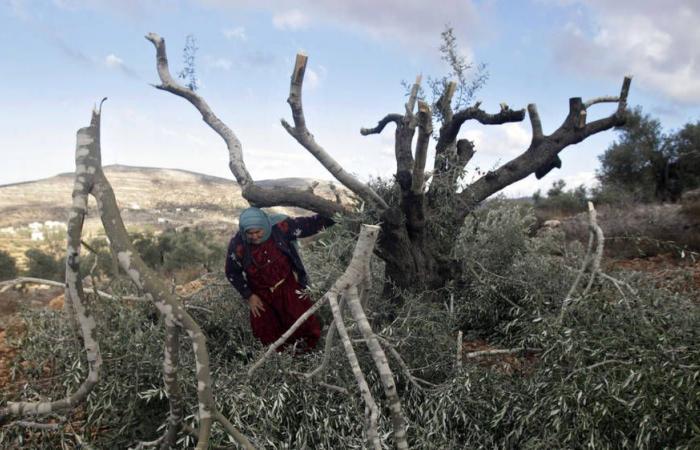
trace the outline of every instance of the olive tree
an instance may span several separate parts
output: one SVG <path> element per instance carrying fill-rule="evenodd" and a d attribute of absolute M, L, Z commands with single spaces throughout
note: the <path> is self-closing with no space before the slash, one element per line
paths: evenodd
<path fill-rule="evenodd" d="M 627 99 L 632 78 L 625 76 L 619 95 L 598 97 L 585 101 L 578 97 L 569 98 L 569 111 L 559 127 L 550 134 L 545 134 L 536 105 L 532 103 L 521 109 L 513 109 L 503 102 L 497 112 L 486 112 L 478 101 L 466 106 L 454 100 L 458 82 L 433 83 L 431 87 L 441 89 L 439 97 L 431 104 L 420 98 L 420 76 L 414 83 L 402 112 L 386 114 L 374 128 L 361 128 L 360 133 L 365 136 L 382 133 L 390 123 L 395 126 L 395 180 L 399 194 L 388 199 L 346 171 L 314 137 L 305 118 L 302 100 L 302 89 L 308 57 L 298 53 L 292 72 L 288 100 L 292 115 L 292 123 L 282 119 L 282 126 L 303 147 L 308 151 L 344 186 L 375 211 L 382 230 L 375 251 L 386 264 L 387 281 L 401 289 L 420 290 L 440 288 L 458 276 L 459 265 L 450 260 L 450 244 L 454 241 L 465 218 L 485 199 L 533 173 L 539 178 L 561 164 L 558 154 L 566 148 L 596 134 L 625 124 Z M 243 197 L 251 204 L 259 207 L 296 206 L 327 215 L 350 213 L 343 205 L 314 194 L 313 190 L 263 186 L 255 183 L 244 162 L 243 145 L 232 129 L 219 118 L 201 95 L 180 84 L 171 76 L 164 39 L 154 32 L 145 37 L 155 45 L 158 73 L 161 83 L 155 87 L 181 97 L 190 102 L 201 114 L 203 119 L 224 141 L 228 149 L 230 170 L 241 187 Z M 532 136 L 530 144 L 520 155 L 464 186 L 461 176 L 475 152 L 474 143 L 460 136 L 461 127 L 470 120 L 488 126 L 523 121 L 527 115 L 531 124 Z M 602 102 L 617 102 L 617 109 L 609 116 L 593 121 L 587 121 L 589 107 Z M 432 136 L 436 139 L 435 156 L 429 169 L 427 158 L 429 144 Z M 437 127 L 433 127 L 433 117 L 437 120 Z"/>

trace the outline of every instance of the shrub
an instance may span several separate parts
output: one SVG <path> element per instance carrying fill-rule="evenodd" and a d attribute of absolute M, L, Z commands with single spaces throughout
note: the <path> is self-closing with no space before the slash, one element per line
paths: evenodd
<path fill-rule="evenodd" d="M 3 250 L 0 250 L 0 281 L 13 279 L 17 277 L 18 271 L 16 265 L 16 259 L 7 252 Z"/>
<path fill-rule="evenodd" d="M 181 269 L 201 267 L 211 272 L 223 266 L 226 249 L 220 239 L 209 232 L 200 228 L 185 228 L 181 230 L 167 230 L 157 236 L 150 233 L 132 233 L 131 238 L 134 246 L 148 266 L 156 270 L 161 270 L 169 273 Z"/>
<path fill-rule="evenodd" d="M 27 269 L 26 276 L 47 279 L 58 281 L 63 281 L 65 277 L 65 264 L 63 258 L 57 258 L 39 249 L 34 248 L 26 250 L 25 254 L 27 260 Z"/>
<path fill-rule="evenodd" d="M 577 213 L 586 210 L 587 206 L 587 193 L 585 185 L 581 185 L 573 189 L 565 190 L 566 184 L 563 180 L 556 180 L 548 191 L 546 197 L 543 197 L 539 190 L 533 194 L 533 201 L 538 217 L 541 217 L 541 222 L 553 218 L 559 218 Z"/>

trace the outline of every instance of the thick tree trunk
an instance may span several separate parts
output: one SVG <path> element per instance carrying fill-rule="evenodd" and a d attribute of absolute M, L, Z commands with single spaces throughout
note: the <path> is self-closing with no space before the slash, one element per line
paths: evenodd
<path fill-rule="evenodd" d="M 456 276 L 456 269 L 445 257 L 445 250 L 441 242 L 449 242 L 451 238 L 440 237 L 440 241 L 429 233 L 425 233 L 425 227 L 419 232 L 411 228 L 402 211 L 393 208 L 386 211 L 382 218 L 382 233 L 379 239 L 377 252 L 379 257 L 384 260 L 386 280 L 384 294 L 393 299 L 399 299 L 401 291 L 420 292 L 440 290 Z M 431 220 L 430 216 L 421 220 Z"/>

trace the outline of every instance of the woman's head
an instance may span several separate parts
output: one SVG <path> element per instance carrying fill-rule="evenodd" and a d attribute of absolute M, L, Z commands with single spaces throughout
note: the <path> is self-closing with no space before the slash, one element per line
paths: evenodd
<path fill-rule="evenodd" d="M 255 207 L 251 207 L 242 211 L 239 220 L 239 227 L 244 238 L 249 242 L 257 244 L 264 242 L 268 239 L 271 233 L 271 224 L 268 215 L 263 211 Z"/>

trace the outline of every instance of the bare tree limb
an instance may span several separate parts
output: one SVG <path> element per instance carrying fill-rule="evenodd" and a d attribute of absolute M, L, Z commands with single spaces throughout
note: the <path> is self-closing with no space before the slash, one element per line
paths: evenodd
<path fill-rule="evenodd" d="M 590 263 L 591 259 L 591 253 L 593 246 L 594 238 L 594 234 L 589 232 L 589 236 L 586 253 L 583 258 L 583 262 L 580 269 L 578 270 L 577 275 L 569 290 L 562 303 L 562 307 L 560 311 L 559 321 L 563 320 L 563 316 L 567 305 L 571 302 L 573 296 L 584 274 L 586 269 Z"/>
<path fill-rule="evenodd" d="M 331 216 L 335 213 L 344 211 L 342 205 L 315 195 L 305 190 L 295 190 L 283 188 L 264 188 L 255 184 L 244 163 L 241 143 L 233 131 L 222 121 L 215 114 L 203 98 L 193 91 L 181 85 L 172 78 L 169 69 L 164 39 L 155 33 L 150 33 L 145 37 L 153 44 L 156 49 L 157 68 L 161 83 L 155 87 L 186 99 L 200 112 L 205 123 L 211 127 L 225 142 L 229 153 L 229 168 L 241 187 L 243 197 L 252 204 L 259 207 L 272 206 L 296 206 L 318 212 L 327 216 Z"/>
<path fill-rule="evenodd" d="M 604 235 L 602 230 L 597 221 L 597 213 L 592 202 L 588 201 L 589 219 L 589 226 L 591 229 L 591 233 L 595 235 L 596 243 L 596 250 L 593 257 L 590 271 L 591 275 L 588 283 L 581 296 L 585 297 L 590 290 L 596 276 L 599 272 L 604 250 Z"/>
<path fill-rule="evenodd" d="M 534 353 L 542 350 L 537 348 L 517 347 L 519 348 L 503 349 L 496 349 L 477 351 L 473 352 L 469 352 L 463 355 L 467 359 L 471 359 L 486 356 L 495 356 L 507 354 L 516 354 L 526 352 Z"/>
<path fill-rule="evenodd" d="M 457 334 L 456 349 L 456 366 L 459 371 L 461 369 L 463 365 L 462 361 L 463 357 L 463 333 L 460 329 Z"/>
<path fill-rule="evenodd" d="M 422 81 L 422 76 L 420 73 L 416 78 L 416 79 L 411 89 L 408 100 L 405 106 L 406 117 L 410 117 L 413 113 L 417 99 L 419 90 L 420 90 L 420 85 Z"/>
<path fill-rule="evenodd" d="M 88 395 L 98 383 L 102 361 L 99 344 L 95 338 L 96 322 L 89 309 L 83 290 L 82 282 L 79 275 L 81 238 L 84 221 L 87 211 L 88 195 L 94 184 L 95 171 L 91 169 L 100 162 L 99 153 L 94 153 L 99 147 L 99 133 L 100 111 L 96 108 L 92 111 L 91 126 L 80 129 L 77 134 L 75 179 L 72 196 L 73 202 L 67 225 L 66 273 L 64 309 L 72 320 L 73 325 L 79 327 L 82 337 L 88 363 L 88 375 L 76 392 L 60 400 L 40 402 L 8 402 L 7 406 L 0 409 L 0 424 L 11 418 L 21 418 L 29 416 L 41 416 L 60 411 L 69 411 L 85 401 Z"/>
<path fill-rule="evenodd" d="M 282 124 L 289 134 L 293 137 L 317 159 L 336 179 L 361 198 L 378 206 L 381 210 L 388 209 L 387 203 L 368 186 L 343 169 L 317 142 L 307 128 L 302 105 L 302 87 L 308 56 L 297 53 L 295 65 L 291 78 L 288 102 L 291 108 L 294 125 L 293 127 L 282 118 Z"/>
<path fill-rule="evenodd" d="M 377 125 L 373 128 L 361 128 L 360 132 L 362 136 L 367 136 L 373 134 L 380 134 L 387 125 L 392 122 L 399 126 L 403 119 L 403 115 L 395 113 L 391 113 L 393 114 L 389 114 L 379 121 Z"/>
<path fill-rule="evenodd" d="M 82 230 L 82 221 L 85 214 L 88 192 L 95 197 L 101 220 L 109 239 L 112 252 L 116 254 L 120 265 L 135 285 L 149 294 L 153 300 L 156 307 L 165 318 L 186 331 L 191 339 L 197 365 L 197 393 L 199 401 L 200 426 L 198 440 L 198 450 L 207 448 L 213 416 L 216 409 L 212 393 L 208 354 L 205 337 L 199 326 L 182 306 L 178 298 L 171 293 L 160 277 L 147 267 L 132 245 L 121 217 L 113 191 L 102 170 L 101 164 L 99 130 L 99 114 L 93 111 L 93 118 L 90 127 L 81 129 L 78 134 L 78 147 L 76 151 L 76 183 L 74 191 L 79 193 L 74 198 L 74 210 L 69 220 L 69 232 L 67 267 L 67 278 L 68 286 L 66 298 L 75 302 L 75 309 L 80 320 L 91 333 L 84 333 L 84 338 L 90 365 L 89 382 L 97 382 L 97 370 L 100 364 L 99 349 L 91 334 L 95 326 L 94 319 L 85 317 L 84 308 L 77 293 L 82 294 L 81 285 L 77 281 L 77 265 L 80 242 L 79 232 L 73 233 L 73 229 Z M 74 396 L 87 396 L 85 390 L 82 386 Z M 253 448 L 247 440 L 238 442 L 246 448 Z M 44 406 L 41 411 L 52 410 Z"/>
<path fill-rule="evenodd" d="M 447 190 L 452 193 L 454 189 L 452 185 L 470 158 L 466 158 L 462 161 L 456 161 L 458 148 L 456 142 L 458 134 L 463 124 L 469 120 L 475 120 L 484 125 L 497 125 L 506 123 L 523 121 L 525 114 L 525 110 L 512 110 L 502 103 L 500 112 L 493 114 L 487 113 L 480 108 L 480 101 L 472 106 L 459 111 L 448 122 L 444 122 L 441 128 L 435 150 L 435 157 L 433 171 L 433 179 L 429 192 L 432 203 L 441 191 Z"/>
<path fill-rule="evenodd" d="M 413 169 L 412 185 L 411 189 L 414 194 L 419 194 L 423 192 L 424 186 L 424 173 L 427 155 L 428 147 L 432 133 L 432 114 L 429 106 L 426 102 L 418 101 L 418 124 L 419 132 L 416 146 L 415 157 L 415 161 Z"/>
<path fill-rule="evenodd" d="M 614 364 L 629 365 L 634 363 L 631 361 L 626 361 L 622 360 L 610 359 L 611 360 L 606 360 L 598 362 L 589 366 L 579 368 L 571 372 L 564 378 L 564 382 L 568 381 L 572 376 L 578 373 L 589 370 L 595 369 L 595 368 L 610 364 Z"/>
<path fill-rule="evenodd" d="M 631 81 L 630 77 L 624 78 L 617 110 L 609 116 L 589 123 L 585 123 L 586 117 L 582 115 L 583 105 L 579 98 L 570 98 L 570 109 L 567 117 L 559 128 L 552 135 L 545 136 L 539 141 L 533 140 L 529 148 L 522 154 L 493 171 L 488 172 L 465 188 L 458 196 L 459 201 L 458 210 L 456 218 L 458 222 L 464 219 L 471 209 L 486 198 L 507 186 L 528 176 L 557 158 L 558 153 L 570 145 L 578 143 L 590 136 L 617 126 L 624 124 L 626 118 L 625 107 Z M 536 120 L 533 124 L 533 134 L 539 132 L 540 123 Z"/>
<path fill-rule="evenodd" d="M 392 356 L 397 362 L 403 371 L 403 372 L 411 384 L 417 389 L 421 390 L 425 388 L 420 384 L 424 384 L 431 387 L 436 387 L 435 384 L 414 376 L 410 368 L 393 344 L 386 339 L 379 335 L 375 336 L 389 351 Z M 364 338 L 362 342 L 365 342 Z"/>
<path fill-rule="evenodd" d="M 480 104 L 476 103 L 475 105 L 464 109 L 456 113 L 453 118 L 445 129 L 439 136 L 438 145 L 446 145 L 455 141 L 462 125 L 469 120 L 475 120 L 483 125 L 499 125 L 514 122 L 519 122 L 523 120 L 525 116 L 525 109 L 513 110 L 507 107 L 502 107 L 498 113 L 493 114 L 487 113 L 480 108 Z"/>
<path fill-rule="evenodd" d="M 619 96 L 600 96 L 602 97 L 598 97 L 590 99 L 584 102 L 584 107 L 587 108 L 595 104 L 604 103 L 615 103 L 619 102 Z"/>
<path fill-rule="evenodd" d="M 453 116 L 453 111 L 451 105 L 452 99 L 454 95 L 457 85 L 457 81 L 451 80 L 447 85 L 445 89 L 436 103 L 437 108 L 441 115 L 443 123 L 448 123 L 452 120 Z"/>
<path fill-rule="evenodd" d="M 539 143 L 544 137 L 542 125 L 540 117 L 537 108 L 536 104 L 533 103 L 528 105 L 527 109 L 532 129 L 532 139 L 533 143 Z"/>
<path fill-rule="evenodd" d="M 590 276 L 589 281 L 581 295 L 582 298 L 586 296 L 590 289 L 596 276 L 600 271 L 600 266 L 603 254 L 604 246 L 604 234 L 597 222 L 597 213 L 592 202 L 588 201 L 589 221 L 589 238 L 586 253 L 583 264 L 575 280 L 563 302 L 559 316 L 559 322 L 562 321 L 567 307 L 570 302 L 577 286 L 581 279 L 586 268 L 590 263 Z M 596 248 L 591 255 L 593 241 L 596 241 Z"/>
<path fill-rule="evenodd" d="M 383 350 L 370 326 L 361 304 L 357 286 L 353 286 L 348 291 L 348 303 L 349 309 L 365 341 L 380 376 L 380 380 L 384 388 L 384 392 L 387 398 L 389 405 L 394 433 L 395 446 L 399 449 L 408 449 L 408 445 L 406 439 L 406 421 L 403 414 L 400 400 L 397 392 L 393 374 L 387 360 L 386 355 Z M 375 232 L 375 240 L 378 233 Z"/>
<path fill-rule="evenodd" d="M 366 406 L 366 429 L 368 445 L 376 450 L 381 449 L 377 427 L 377 423 L 379 411 L 378 407 L 372 395 L 359 363 L 346 329 L 344 323 L 337 300 L 337 293 L 330 291 L 328 297 L 337 330 L 350 365 L 361 394 Z"/>
<path fill-rule="evenodd" d="M 164 383 L 170 406 L 169 415 L 167 421 L 167 427 L 160 443 L 161 450 L 167 450 L 175 446 L 176 440 L 183 423 L 183 402 L 182 393 L 177 378 L 177 372 L 179 364 L 179 335 L 180 331 L 171 318 L 166 316 L 164 320 L 166 332 L 164 346 L 163 373 Z"/>

